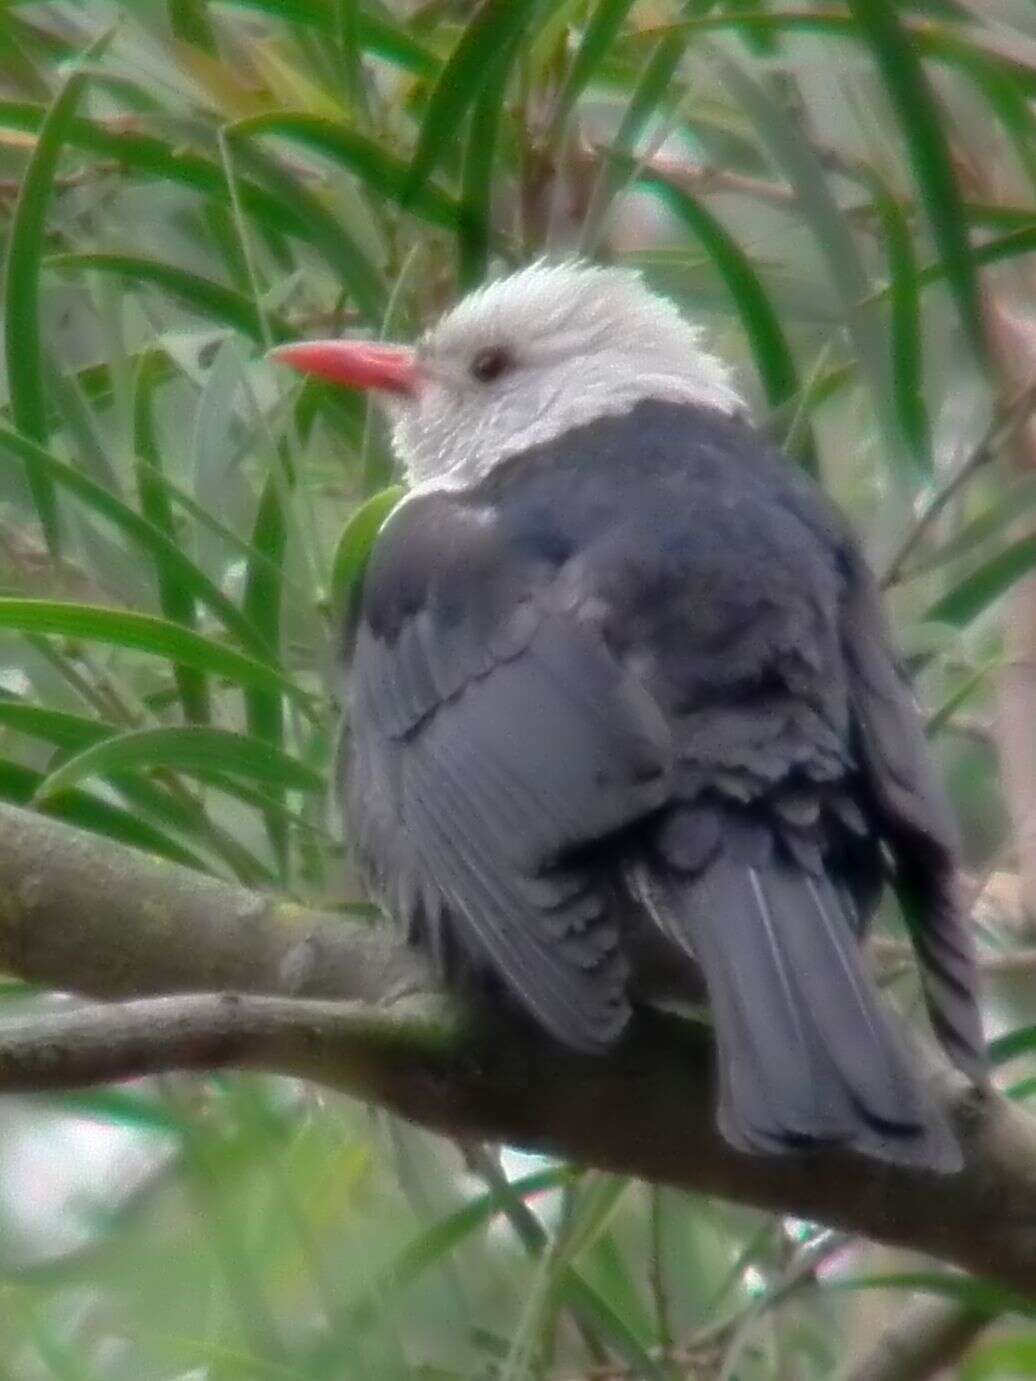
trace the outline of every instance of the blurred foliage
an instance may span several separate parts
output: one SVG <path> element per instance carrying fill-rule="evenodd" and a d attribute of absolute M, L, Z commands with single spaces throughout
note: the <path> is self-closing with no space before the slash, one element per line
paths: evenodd
<path fill-rule="evenodd" d="M 385 434 L 362 400 L 292 380 L 263 362 L 268 345 L 300 335 L 359 331 L 405 339 L 487 272 L 549 251 L 629 261 L 706 326 L 714 347 L 734 362 L 759 417 L 850 511 L 889 594 L 962 820 L 976 887 L 1011 875 L 1012 853 L 989 725 L 1001 648 L 997 600 L 1036 565 L 1036 480 L 1011 461 L 1009 442 L 1032 400 L 1005 397 L 986 349 L 991 307 L 1036 333 L 1027 256 L 1036 250 L 1036 12 L 1028 0 L 866 0 L 796 8 L 772 0 L 133 0 L 8 4 L 0 8 L 0 228 L 5 246 L 0 448 L 0 795 L 194 867 L 364 914 L 325 792 L 338 691 L 333 629 L 393 495 Z M 0 1376 L 13 1378 L 664 1377 L 830 1377 L 916 1290 L 948 1293 L 995 1314 L 1011 1308 L 996 1292 L 814 1228 L 505 1152 L 452 1147 L 376 1113 L 280 1080 L 165 1080 L 0 1108 Z M 1015 1097 L 1035 1092 L 1032 977 L 1005 972 L 990 988 L 990 1020 Z M 1009 1311 L 963 1368 L 967 1378 L 1036 1375 L 1036 1332 Z M 1023 942 L 1010 907 L 983 912 L 987 956 Z M 6 1005 L 53 1001 L 10 981 L 0 991 Z M 916 1003 L 910 974 L 893 983 L 903 1004 Z"/>

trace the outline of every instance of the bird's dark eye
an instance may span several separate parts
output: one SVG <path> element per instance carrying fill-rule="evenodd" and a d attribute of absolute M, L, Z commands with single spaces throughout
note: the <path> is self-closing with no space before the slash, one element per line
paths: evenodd
<path fill-rule="evenodd" d="M 485 347 L 477 352 L 472 359 L 470 366 L 470 374 L 480 382 L 490 382 L 499 377 L 512 363 L 511 358 L 507 350 L 502 347 Z"/>

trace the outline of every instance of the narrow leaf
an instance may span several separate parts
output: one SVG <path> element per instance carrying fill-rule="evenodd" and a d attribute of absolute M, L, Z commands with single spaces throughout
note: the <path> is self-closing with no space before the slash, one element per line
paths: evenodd
<path fill-rule="evenodd" d="M 395 485 L 382 490 L 371 497 L 353 513 L 342 533 L 333 559 L 330 589 L 337 618 L 351 613 L 370 554 L 381 529 L 406 492 L 403 486 Z"/>
<path fill-rule="evenodd" d="M 281 569 L 286 548 L 287 531 L 277 474 L 270 472 L 261 493 L 252 535 L 252 545 L 265 559 L 250 562 L 246 573 L 244 603 L 245 612 L 260 630 L 267 644 L 280 653 L 283 588 Z M 245 691 L 246 718 L 249 731 L 254 738 L 270 744 L 274 752 L 282 751 L 284 736 L 284 705 L 282 696 L 257 688 L 251 688 Z M 266 829 L 276 858 L 283 874 L 287 866 L 288 841 L 284 821 L 276 810 L 266 814 Z"/>
<path fill-rule="evenodd" d="M 793 357 L 779 318 L 748 257 L 730 233 L 711 212 L 688 192 L 657 173 L 642 172 L 638 180 L 643 186 L 660 193 L 666 203 L 700 241 L 713 260 L 735 303 L 749 340 L 770 408 L 779 407 L 798 392 L 799 382 Z M 805 448 L 804 462 L 812 473 L 817 469 L 811 440 Z"/>
<path fill-rule="evenodd" d="M 859 361 L 870 381 L 878 415 L 892 440 L 898 444 L 899 434 L 882 336 L 872 310 L 871 283 L 851 230 L 831 190 L 828 177 L 814 153 L 790 119 L 766 89 L 731 60 L 716 53 L 713 58 L 722 79 L 749 117 L 761 140 L 796 191 L 802 213 L 827 264 L 832 286 L 839 300 Z"/>
<path fill-rule="evenodd" d="M 492 201 L 494 188 L 493 167 L 503 110 L 508 64 L 501 58 L 493 67 L 472 109 L 462 159 L 461 177 L 463 205 L 458 231 L 459 279 L 462 288 L 468 289 L 478 285 L 485 277 L 492 234 Z"/>
<path fill-rule="evenodd" d="M 339 122 L 303 112 L 273 111 L 238 121 L 229 128 L 238 136 L 271 135 L 296 141 L 331 159 L 360 179 L 369 189 L 380 197 L 396 202 L 402 201 L 409 165 L 374 140 Z M 460 207 L 451 196 L 429 182 L 407 200 L 408 210 L 430 223 L 454 231 L 459 223 Z"/>
<path fill-rule="evenodd" d="M 45 240 L 46 216 L 58 161 L 87 78 L 83 71 L 71 75 L 41 124 L 33 155 L 25 172 L 11 222 L 4 282 L 5 300 L 4 326 L 7 374 L 11 413 L 16 428 L 32 440 L 43 442 L 47 435 L 47 407 L 43 380 L 40 329 L 39 270 Z M 50 550 L 56 554 L 60 548 L 58 513 L 52 479 L 43 474 L 31 455 L 23 458 L 33 501 Z"/>
<path fill-rule="evenodd" d="M 890 276 L 891 306 L 891 383 L 900 425 L 908 451 L 922 480 L 930 478 L 932 470 L 931 435 L 924 390 L 920 301 L 920 281 L 911 231 L 903 210 L 877 179 L 872 178 L 874 201 L 883 229 Z"/>
<path fill-rule="evenodd" d="M 328 211 L 318 197 L 307 189 L 298 177 L 284 170 L 281 164 L 249 141 L 229 134 L 226 145 L 233 151 L 235 163 L 264 184 L 280 203 L 290 208 L 293 215 L 304 226 L 307 237 L 331 267 L 337 270 L 362 316 L 371 323 L 379 322 L 383 313 L 386 291 L 381 272 L 341 220 Z"/>
<path fill-rule="evenodd" d="M 322 792 L 327 787 L 323 777 L 298 760 L 267 743 L 229 731 L 199 726 L 185 726 L 134 731 L 106 739 L 69 759 L 42 781 L 36 793 L 39 801 L 53 798 L 88 778 L 129 771 L 151 771 L 162 768 L 189 771 L 194 768 L 205 770 L 217 769 L 283 788 Z"/>
<path fill-rule="evenodd" d="M 478 96 L 488 72 L 497 70 L 500 64 L 509 67 L 521 36 L 529 41 L 528 27 L 538 0 L 486 0 L 477 9 L 439 75 L 428 102 L 406 184 L 405 198 L 408 203 L 415 198 L 454 140 L 458 127 Z"/>
<path fill-rule="evenodd" d="M 978 287 L 969 246 L 966 217 L 957 186 L 944 120 L 913 43 L 888 0 L 848 0 L 850 10 L 868 43 L 899 122 L 924 199 L 929 223 L 965 328 L 980 355 L 984 352 L 984 333 Z"/>
<path fill-rule="evenodd" d="M 421 45 L 403 25 L 390 21 L 384 8 L 379 6 L 379 13 L 373 14 L 357 5 L 359 11 L 356 22 L 359 40 L 363 47 L 386 61 L 418 76 L 434 76 L 441 66 L 435 55 Z M 334 5 L 325 0 L 225 0 L 228 4 L 269 13 L 278 18 L 308 24 L 327 32 L 336 32 L 337 22 Z M 344 0 L 349 4 L 356 4 L 356 0 Z"/>
<path fill-rule="evenodd" d="M 1036 1026 L 1028 1025 L 1014 1030 L 989 1042 L 988 1047 L 988 1054 L 991 1064 L 995 1066 L 1005 1063 L 1023 1054 L 1029 1054 L 1036 1049 Z"/>
<path fill-rule="evenodd" d="M 978 569 L 965 578 L 929 607 L 923 618 L 924 622 L 944 623 L 959 627 L 966 626 L 1036 566 L 1036 535 L 1028 535 L 1017 540 L 992 557 Z"/>
<path fill-rule="evenodd" d="M 247 618 L 190 558 L 186 556 L 173 540 L 102 486 L 17 433 L 0 424 L 0 464 L 11 455 L 31 459 L 37 470 L 52 482 L 74 494 L 79 500 L 114 524 L 150 556 L 157 553 L 168 570 L 221 620 L 228 630 L 234 633 L 253 651 L 262 656 L 267 650 L 260 635 Z"/>
<path fill-rule="evenodd" d="M 163 619 L 139 613 L 89 604 L 0 596 L 0 627 L 37 635 L 47 634 L 98 642 L 139 651 L 170 661 L 177 661 L 243 686 L 257 686 L 279 691 L 298 702 L 306 712 L 311 712 L 309 696 L 279 669 Z"/>
<path fill-rule="evenodd" d="M 201 871 L 208 871 L 200 858 L 139 818 L 136 814 L 123 810 L 85 792 L 72 791 L 50 805 L 45 813 L 81 828 Z M 0 799 L 22 806 L 30 805 L 43 778 L 40 774 L 19 764 L 0 759 Z"/>
<path fill-rule="evenodd" d="M 169 494 L 155 478 L 160 473 L 161 457 L 154 432 L 153 395 L 157 374 L 146 358 L 138 368 L 134 401 L 134 449 L 141 459 L 135 466 L 139 503 L 143 516 L 174 545 L 179 541 Z M 175 562 L 171 564 L 165 558 L 166 547 L 152 548 L 161 608 L 166 618 L 192 629 L 198 624 L 194 592 L 179 579 Z M 177 665 L 174 670 L 184 714 L 188 722 L 207 723 L 211 710 L 205 678 L 195 669 Z"/>
<path fill-rule="evenodd" d="M 251 298 L 229 287 L 173 265 L 144 257 L 124 254 L 90 252 L 51 255 L 45 262 L 46 268 L 56 270 L 87 270 L 110 274 L 131 282 L 151 284 L 183 300 L 193 311 L 233 328 L 261 345 L 265 345 L 265 335 L 256 307 Z M 274 314 L 267 313 L 267 319 L 276 342 L 293 339 L 296 333 Z"/>
<path fill-rule="evenodd" d="M 593 76 L 602 59 L 611 49 L 625 19 L 632 7 L 633 0 L 598 0 L 573 58 L 557 101 L 551 122 L 550 142 L 555 143 L 580 95 Z"/>

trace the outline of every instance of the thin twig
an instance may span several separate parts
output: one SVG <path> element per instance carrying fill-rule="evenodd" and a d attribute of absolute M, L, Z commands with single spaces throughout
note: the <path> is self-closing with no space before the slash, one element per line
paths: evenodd
<path fill-rule="evenodd" d="M 998 409 L 985 433 L 971 453 L 936 492 L 908 531 L 882 577 L 882 587 L 887 588 L 897 583 L 910 556 L 948 505 L 980 470 L 996 458 L 1002 448 L 1014 439 L 1036 411 L 1036 380 L 1033 380 Z"/>

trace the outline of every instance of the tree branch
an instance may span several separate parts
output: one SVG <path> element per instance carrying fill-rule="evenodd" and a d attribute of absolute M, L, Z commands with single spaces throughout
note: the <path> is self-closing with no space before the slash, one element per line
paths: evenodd
<path fill-rule="evenodd" d="M 436 988 L 420 956 L 394 940 L 388 927 L 365 925 L 263 897 L 150 858 L 41 816 L 0 805 L 0 967 L 36 982 L 97 997 L 140 1000 L 57 1009 L 0 1027 L 0 1090 L 50 1089 L 165 1070 L 244 1066 L 310 1078 L 383 1105 L 414 1121 L 456 1137 L 507 1142 L 557 1153 L 587 1164 L 782 1211 L 932 1254 L 1036 1297 L 1036 1123 L 997 1095 L 982 1096 L 930 1055 L 931 1089 L 958 1129 L 968 1163 L 957 1177 L 903 1170 L 844 1154 L 767 1158 L 734 1153 L 715 1132 L 711 1040 L 700 1025 L 658 1013 L 642 1013 L 628 1039 L 608 1058 L 581 1057 L 558 1049 L 517 1021 L 484 1014 L 476 1021 Z"/>

